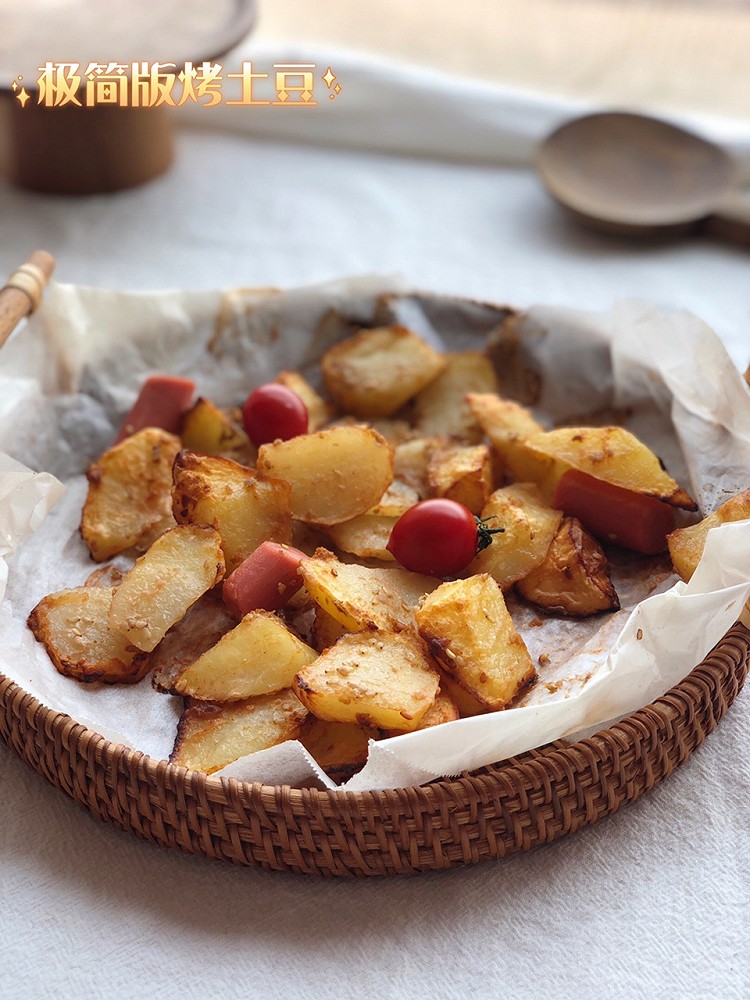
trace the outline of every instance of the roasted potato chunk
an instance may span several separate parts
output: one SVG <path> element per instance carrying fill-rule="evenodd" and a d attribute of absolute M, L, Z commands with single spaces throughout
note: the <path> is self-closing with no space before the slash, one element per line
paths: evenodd
<path fill-rule="evenodd" d="M 298 670 L 314 660 L 318 654 L 290 631 L 274 613 L 258 610 L 245 615 L 239 624 L 186 668 L 175 681 L 173 688 L 176 693 L 202 700 L 221 702 L 237 701 L 289 688 Z"/>
<path fill-rule="evenodd" d="M 83 509 L 80 529 L 82 537 L 94 559 L 100 562 L 132 547 L 145 548 L 173 523 L 170 493 L 173 463 L 180 447 L 179 438 L 158 428 L 147 428 L 127 438 L 107 451 L 87 469 L 88 491 Z"/>
<path fill-rule="evenodd" d="M 347 630 L 340 622 L 323 609 L 320 605 L 316 605 L 312 627 L 312 644 L 319 653 L 333 645 Z"/>
<path fill-rule="evenodd" d="M 434 496 L 448 498 L 464 505 L 473 513 L 478 515 L 487 503 L 492 489 L 492 468 L 489 450 L 486 445 L 450 448 L 434 454 L 428 468 L 428 477 Z"/>
<path fill-rule="evenodd" d="M 707 535 L 710 529 L 721 524 L 750 518 L 750 488 L 728 500 L 715 511 L 696 524 L 674 530 L 667 538 L 669 552 L 674 568 L 684 581 L 688 581 L 692 576 L 702 556 Z"/>
<path fill-rule="evenodd" d="M 329 392 L 343 410 L 364 418 L 389 417 L 435 378 L 445 367 L 444 357 L 433 349 L 414 333 L 399 325 L 362 331 L 329 349 L 321 360 L 322 373 Z"/>
<path fill-rule="evenodd" d="M 304 705 L 320 719 L 408 731 L 415 729 L 436 698 L 439 685 L 439 674 L 422 641 L 413 633 L 369 632 L 343 636 L 338 642 L 297 674 L 292 688 Z"/>
<path fill-rule="evenodd" d="M 179 722 L 175 746 L 169 758 L 170 762 L 210 774 L 240 758 L 300 736 L 308 712 L 289 689 L 276 693 L 222 705 L 213 703 L 189 700 Z"/>
<path fill-rule="evenodd" d="M 396 446 L 394 450 L 394 476 L 416 491 L 419 499 L 425 499 L 431 496 L 431 489 L 428 472 L 431 459 L 433 454 L 437 448 L 442 447 L 447 443 L 447 439 L 436 437 L 420 437 Z"/>
<path fill-rule="evenodd" d="M 358 724 L 325 721 L 309 715 L 299 740 L 321 768 L 333 780 L 339 783 L 349 779 L 363 767 L 367 759 L 370 738 L 377 737 L 379 732 Z"/>
<path fill-rule="evenodd" d="M 113 594 L 108 618 L 110 627 L 146 653 L 152 651 L 173 625 L 184 617 L 189 607 L 223 578 L 225 566 L 218 533 L 212 528 L 200 525 L 180 525 L 168 531 L 155 542 L 144 556 L 140 557 Z"/>
<path fill-rule="evenodd" d="M 212 456 L 200 456 L 184 450 L 177 457 L 174 464 L 172 499 L 174 517 L 179 524 L 198 524 L 211 526 L 219 532 L 227 570 L 231 572 L 264 541 L 270 540 L 289 545 L 292 535 L 291 490 L 288 483 L 272 478 L 257 478 L 252 471 L 229 459 Z"/>
<path fill-rule="evenodd" d="M 176 693 L 174 683 L 187 667 L 213 646 L 236 625 L 236 620 L 216 591 L 210 591 L 203 595 L 188 611 L 184 617 L 171 628 L 150 656 L 149 662 L 152 668 L 151 682 L 155 689 L 167 693 Z"/>
<path fill-rule="evenodd" d="M 457 708 L 461 719 L 487 713 L 489 710 L 486 704 L 479 701 L 448 674 L 443 671 L 441 675 L 441 689 L 451 700 Z"/>
<path fill-rule="evenodd" d="M 285 370 L 277 375 L 275 381 L 285 386 L 297 395 L 303 401 L 308 413 L 308 431 L 313 432 L 323 427 L 333 418 L 334 410 L 330 403 L 326 402 L 301 374 L 295 371 Z"/>
<path fill-rule="evenodd" d="M 204 455 L 222 455 L 241 456 L 246 461 L 254 461 L 256 453 L 255 449 L 243 429 L 235 423 L 229 414 L 218 408 L 211 400 L 199 398 L 183 419 L 181 437 L 183 448 Z"/>
<path fill-rule="evenodd" d="M 583 617 L 606 611 L 616 611 L 619 607 L 619 600 L 611 580 L 607 558 L 597 541 L 585 531 L 577 519 L 565 517 L 552 541 L 543 562 L 516 584 L 516 590 L 526 600 L 548 611 L 574 617 Z"/>
<path fill-rule="evenodd" d="M 367 513 L 374 515 L 398 517 L 420 500 L 416 490 L 395 478 L 381 498 Z"/>
<path fill-rule="evenodd" d="M 328 525 L 350 520 L 366 511 L 379 501 L 393 479 L 393 454 L 387 442 L 370 428 L 355 427 L 338 427 L 260 446 L 257 468 L 260 476 L 286 481 L 291 487 L 291 510 L 294 518 L 315 524 Z"/>
<path fill-rule="evenodd" d="M 149 668 L 148 657 L 118 632 L 110 629 L 107 624 L 114 588 L 102 586 L 86 586 L 51 594 L 41 600 L 29 615 L 28 624 L 38 641 L 42 642 L 58 672 L 82 682 L 94 682 L 131 684 L 140 681 Z"/>
<path fill-rule="evenodd" d="M 346 629 L 356 632 L 366 629 L 384 629 L 401 630 L 414 625 L 413 610 L 423 594 L 434 589 L 440 583 L 437 579 L 394 568 L 374 568 L 342 563 L 331 552 L 320 548 L 314 555 L 303 563 L 300 568 L 308 592 L 320 606 Z"/>
<path fill-rule="evenodd" d="M 421 730 L 459 719 L 460 715 L 459 709 L 455 701 L 443 691 L 444 677 L 440 679 L 441 687 L 432 705 L 422 718 L 417 729 Z M 384 732 L 383 736 L 387 738 L 403 734 L 404 730 L 397 729 Z"/>
<path fill-rule="evenodd" d="M 502 588 L 507 588 L 525 576 L 542 563 L 562 520 L 562 513 L 551 508 L 545 503 L 539 489 L 533 484 L 526 483 L 505 487 L 494 492 L 482 511 L 482 519 L 489 519 L 489 528 L 503 528 L 503 533 L 494 535 L 489 546 L 477 554 L 467 570 L 467 574 L 490 573 Z"/>
<path fill-rule="evenodd" d="M 443 669 L 479 702 L 492 710 L 505 709 L 536 677 L 536 672 L 524 641 L 518 633 L 507 610 L 501 589 L 487 573 L 466 579 L 444 583 L 422 601 L 415 614 L 419 631 Z"/>
<path fill-rule="evenodd" d="M 539 485 L 545 495 L 551 498 L 554 487 L 554 459 L 530 451 L 524 442 L 531 436 L 543 432 L 544 428 L 533 416 L 530 410 L 513 401 L 502 399 L 494 393 L 467 394 L 467 403 L 485 434 L 489 439 L 502 468 L 509 478 L 518 482 L 533 482 Z"/>
<path fill-rule="evenodd" d="M 394 558 L 387 548 L 391 533 L 398 517 L 374 515 L 368 512 L 352 520 L 328 527 L 327 534 L 338 549 L 361 558 L 376 559 L 387 562 L 393 562 Z"/>
<path fill-rule="evenodd" d="M 417 395 L 414 402 L 414 413 L 416 425 L 421 434 L 428 436 L 445 435 L 467 443 L 476 443 L 481 439 L 482 431 L 466 400 L 467 393 L 487 393 L 497 391 L 497 378 L 491 361 L 483 354 L 473 351 L 445 354 L 446 364 L 444 370 Z"/>
<path fill-rule="evenodd" d="M 567 470 L 574 469 L 615 486 L 654 498 L 672 506 L 692 511 L 697 509 L 695 502 L 665 471 L 656 455 L 630 432 L 621 427 L 608 426 L 599 428 L 585 427 L 560 428 L 530 436 L 524 444 L 534 455 L 553 460 L 555 464 L 554 482 L 558 481 Z"/>

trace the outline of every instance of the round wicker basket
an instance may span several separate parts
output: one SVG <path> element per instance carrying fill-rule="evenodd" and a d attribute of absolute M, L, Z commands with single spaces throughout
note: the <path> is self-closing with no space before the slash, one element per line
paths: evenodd
<path fill-rule="evenodd" d="M 750 654 L 750 631 L 739 623 L 682 682 L 651 704 L 588 739 L 570 745 L 563 741 L 457 778 L 399 790 L 353 793 L 243 783 L 187 770 L 111 743 L 64 715 L 48 709 L 8 679 L 0 677 L 0 737 L 30 765 L 96 817 L 160 845 L 269 870 L 328 876 L 398 875 L 453 867 L 511 855 L 570 834 L 636 799 L 679 766 L 717 725 L 745 682 Z"/>

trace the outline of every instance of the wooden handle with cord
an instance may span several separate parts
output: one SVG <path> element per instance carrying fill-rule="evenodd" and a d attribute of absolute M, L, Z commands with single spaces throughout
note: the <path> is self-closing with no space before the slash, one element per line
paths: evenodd
<path fill-rule="evenodd" d="M 33 253 L 8 279 L 0 292 L 0 348 L 6 342 L 21 319 L 35 310 L 41 302 L 45 288 L 55 268 L 55 258 L 47 252 L 41 250 Z"/>

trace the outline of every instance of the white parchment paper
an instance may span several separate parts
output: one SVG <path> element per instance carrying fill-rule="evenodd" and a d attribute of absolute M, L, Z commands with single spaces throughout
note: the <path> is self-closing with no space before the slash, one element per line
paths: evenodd
<path fill-rule="evenodd" d="M 394 280 L 365 277 L 288 291 L 262 290 L 134 295 L 54 284 L 40 312 L 4 347 L 0 362 L 0 499 L 0 587 L 8 582 L 0 609 L 0 670 L 48 706 L 66 713 L 109 738 L 163 759 L 171 752 L 181 701 L 154 692 L 147 681 L 134 687 L 83 686 L 59 675 L 24 623 L 30 610 L 46 593 L 83 583 L 93 566 L 77 531 L 86 487 L 82 472 L 107 446 L 147 374 L 166 371 L 195 378 L 199 393 L 227 406 L 243 400 L 252 387 L 293 366 L 317 381 L 317 361 L 325 349 L 360 324 L 399 321 L 448 349 L 480 348 L 489 335 L 503 390 L 531 404 L 546 422 L 599 422 L 613 412 L 650 445 L 707 512 L 750 484 L 750 393 L 716 336 L 693 315 L 624 302 L 605 315 L 535 307 L 506 324 L 509 309 L 413 292 Z M 539 619 L 517 602 L 509 602 L 534 659 L 542 658 L 539 683 L 516 708 L 370 744 L 369 763 L 344 787 L 354 790 L 401 787 L 488 764 L 558 738 L 596 728 L 653 700 L 686 675 L 740 616 L 750 593 L 750 521 L 713 530 L 700 568 L 686 587 L 657 562 L 647 570 L 635 559 L 614 568 L 623 611 L 581 623 Z M 288 743 L 233 763 L 221 773 L 271 783 L 330 783 L 298 743 Z"/>

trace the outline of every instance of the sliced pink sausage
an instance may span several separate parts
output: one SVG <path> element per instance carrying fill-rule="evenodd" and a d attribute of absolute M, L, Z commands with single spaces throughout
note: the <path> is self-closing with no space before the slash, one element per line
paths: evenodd
<path fill-rule="evenodd" d="M 172 433 L 179 432 L 182 415 L 190 408 L 196 384 L 191 380 L 174 376 L 156 375 L 148 378 L 144 384 L 137 400 L 123 422 L 117 438 L 117 442 L 147 427 L 158 427 Z"/>
<path fill-rule="evenodd" d="M 296 548 L 267 540 L 251 553 L 223 582 L 223 599 L 231 611 L 239 618 L 254 610 L 276 611 L 283 607 L 300 588 L 303 582 L 297 571 L 300 563 L 308 557 Z"/>

